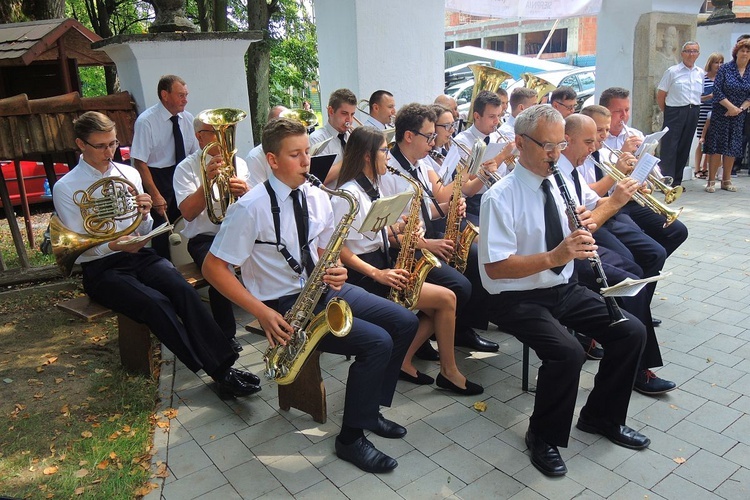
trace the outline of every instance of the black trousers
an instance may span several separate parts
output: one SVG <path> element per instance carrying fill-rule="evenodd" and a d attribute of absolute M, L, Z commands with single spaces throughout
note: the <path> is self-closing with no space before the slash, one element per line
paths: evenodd
<path fill-rule="evenodd" d="M 681 185 L 683 178 L 683 172 L 691 152 L 691 147 L 699 117 L 699 105 L 675 107 L 665 106 L 663 125 L 670 130 L 662 137 L 660 156 L 660 167 L 663 175 L 674 177 L 674 186 Z"/>
<path fill-rule="evenodd" d="M 655 213 L 650 209 L 639 205 L 635 202 L 631 201 L 621 209 L 621 213 L 629 215 L 632 220 L 642 229 L 644 233 L 660 244 L 666 252 L 667 258 L 688 238 L 688 229 L 681 221 L 677 220 L 665 228 L 663 226 L 666 220 L 665 216 Z"/>
<path fill-rule="evenodd" d="M 635 273 L 641 277 L 649 277 L 657 275 L 663 269 L 667 256 L 665 248 L 658 242 L 645 233 L 632 219 L 628 214 L 618 213 L 607 221 L 601 229 L 597 230 L 594 234 L 597 243 L 617 252 L 625 258 L 634 261 L 641 269 L 643 274 Z"/>
<path fill-rule="evenodd" d="M 607 309 L 601 296 L 576 283 L 569 283 L 551 288 L 509 292 L 491 295 L 490 320 L 534 350 L 542 361 L 538 374 L 537 387 L 533 413 L 530 419 L 529 430 L 551 445 L 567 446 L 575 407 L 580 371 L 586 357 L 580 344 L 568 331 L 567 326 L 595 339 L 604 346 L 605 354 L 600 363 L 594 386 L 580 414 L 586 418 L 624 425 L 634 381 L 646 335 L 644 325 L 630 313 L 623 312 L 629 320 L 610 327 Z"/>
<path fill-rule="evenodd" d="M 320 342 L 319 349 L 324 352 L 354 356 L 347 379 L 343 423 L 349 427 L 373 430 L 377 424 L 380 405 L 387 406 L 391 405 L 401 365 L 407 350 L 414 338 L 418 325 L 418 318 L 407 309 L 390 301 L 367 292 L 363 289 L 347 283 L 338 291 L 329 290 L 321 299 L 315 310 L 319 313 L 333 297 L 340 297 L 348 303 L 353 313 L 353 323 L 350 333 L 344 337 L 338 337 L 328 334 Z M 277 310 L 283 314 L 292 307 L 298 295 L 291 295 L 279 298 Z"/>
<path fill-rule="evenodd" d="M 225 297 L 212 286 L 209 286 L 209 298 L 212 314 L 214 319 L 221 329 L 227 339 L 231 339 L 235 338 L 237 325 L 236 325 L 232 302 Z M 201 234 L 189 239 L 187 246 L 187 250 L 200 270 L 201 269 L 206 256 L 209 251 L 215 237 L 215 235 L 205 234 Z"/>
<path fill-rule="evenodd" d="M 136 253 L 121 252 L 83 264 L 83 283 L 86 293 L 97 302 L 138 322 L 146 324 L 154 335 L 190 369 L 195 373 L 201 369 L 211 376 L 220 375 L 235 363 L 238 356 L 232 349 L 196 291 L 185 280 L 170 262 L 156 255 L 153 250 L 145 248 Z"/>
<path fill-rule="evenodd" d="M 162 168 L 149 168 L 153 180 L 162 197 L 167 201 L 167 219 L 156 211 L 153 207 L 150 213 L 154 221 L 154 228 L 168 221 L 173 224 L 181 215 L 177 205 L 173 187 L 173 178 L 175 166 Z M 164 233 L 151 239 L 151 245 L 158 255 L 170 261 L 169 240 L 169 233 Z"/>

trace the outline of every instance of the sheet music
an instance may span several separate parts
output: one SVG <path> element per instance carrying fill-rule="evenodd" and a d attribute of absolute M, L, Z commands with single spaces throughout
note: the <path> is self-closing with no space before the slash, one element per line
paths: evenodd
<path fill-rule="evenodd" d="M 646 136 L 634 154 L 638 158 L 645 153 L 649 153 L 653 154 L 659 142 L 664 135 L 670 130 L 667 126 L 662 130 Z"/>
<path fill-rule="evenodd" d="M 634 280 L 630 278 L 627 278 L 617 284 L 600 290 L 601 295 L 607 297 L 630 297 L 634 296 L 638 293 L 649 283 L 657 281 L 671 275 L 671 272 L 667 273 L 660 273 L 659 275 L 648 278 Z"/>
<path fill-rule="evenodd" d="M 378 199 L 373 203 L 371 208 L 361 225 L 357 230 L 361 233 L 371 232 L 378 233 L 382 228 L 396 223 L 414 194 L 414 191 L 409 190 L 395 195 Z"/>
<path fill-rule="evenodd" d="M 172 230 L 173 226 L 167 222 L 166 222 L 144 235 L 136 236 L 127 240 L 119 241 L 115 245 L 123 246 L 150 240 L 152 238 L 159 235 Z"/>
<path fill-rule="evenodd" d="M 491 160 L 501 153 L 508 143 L 507 141 L 501 141 L 499 142 L 490 142 L 487 146 L 485 150 L 484 154 L 481 159 L 480 164 Z"/>
<path fill-rule="evenodd" d="M 637 180 L 641 183 L 643 183 L 654 168 L 659 163 L 659 159 L 648 153 L 644 153 L 638 160 L 633 171 L 629 176 L 630 177 Z"/>
<path fill-rule="evenodd" d="M 460 150 L 457 146 L 449 149 L 447 154 L 443 161 L 441 166 L 442 172 L 442 177 L 441 177 L 443 184 L 449 184 L 452 180 L 453 172 L 455 171 L 460 160 L 461 159 Z"/>

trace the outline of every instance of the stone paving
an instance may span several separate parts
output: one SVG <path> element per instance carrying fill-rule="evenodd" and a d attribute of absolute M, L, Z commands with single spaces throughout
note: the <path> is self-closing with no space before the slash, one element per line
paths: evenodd
<path fill-rule="evenodd" d="M 572 430 L 570 446 L 561 450 L 570 472 L 563 478 L 547 479 L 530 464 L 523 439 L 535 396 L 521 391 L 521 344 L 493 327 L 484 334 L 501 345 L 499 354 L 471 353 L 460 347 L 457 358 L 464 374 L 484 385 L 487 411 L 481 414 L 471 407 L 480 398 L 455 396 L 434 388 L 399 382 L 393 407 L 383 413 L 408 428 L 405 439 L 390 440 L 369 436 L 379 449 L 398 459 L 399 467 L 390 474 L 367 474 L 334 456 L 334 440 L 341 424 L 344 387 L 349 362 L 342 356 L 323 354 L 321 360 L 328 397 L 328 422 L 321 426 L 300 411 L 279 411 L 276 387 L 264 380 L 262 393 L 238 400 L 223 403 L 212 390 L 209 377 L 195 375 L 179 363 L 165 363 L 161 377 L 162 410 L 171 407 L 178 410 L 168 430 L 155 428 L 155 463 L 167 462 L 169 475 L 146 499 L 357 498 L 468 498 L 559 499 L 563 498 L 666 499 L 750 499 L 750 336 L 747 301 L 750 291 L 750 178 L 744 175 L 734 180 L 740 192 L 703 193 L 703 181 L 685 181 L 687 192 L 675 205 L 685 207 L 680 219 L 689 226 L 690 238 L 666 263 L 671 276 L 659 284 L 653 303 L 654 315 L 664 321 L 657 331 L 665 363 L 658 375 L 677 382 L 678 390 L 656 398 L 633 393 L 628 423 L 652 438 L 650 449 L 640 452 L 618 447 L 601 437 Z M 241 329 L 251 318 L 238 313 L 238 337 L 245 348 L 238 363 L 260 376 L 266 339 Z M 577 412 L 591 388 L 598 364 L 588 361 L 581 376 Z M 437 364 L 418 361 L 420 370 L 434 376 L 439 372 Z"/>

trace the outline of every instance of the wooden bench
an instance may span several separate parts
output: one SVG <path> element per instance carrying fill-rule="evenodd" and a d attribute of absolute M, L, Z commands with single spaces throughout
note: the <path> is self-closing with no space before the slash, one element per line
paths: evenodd
<path fill-rule="evenodd" d="M 288 412 L 292 407 L 311 415 L 314 421 L 323 424 L 327 421 L 327 409 L 325 385 L 322 378 L 320 366 L 320 358 L 321 352 L 316 350 L 310 356 L 294 382 L 287 385 L 278 385 L 279 408 Z M 257 319 L 244 326 L 247 331 L 264 336 L 265 335 Z"/>
<path fill-rule="evenodd" d="M 83 296 L 56 304 L 59 309 L 87 321 L 94 321 L 98 319 L 116 314 L 118 322 L 118 343 L 122 366 L 129 372 L 152 376 L 154 372 L 153 352 L 149 329 L 145 324 L 139 323 L 127 317 L 97 303 L 87 296 Z M 195 288 L 199 288 L 209 285 L 194 262 L 178 265 L 177 269 L 189 284 Z"/>

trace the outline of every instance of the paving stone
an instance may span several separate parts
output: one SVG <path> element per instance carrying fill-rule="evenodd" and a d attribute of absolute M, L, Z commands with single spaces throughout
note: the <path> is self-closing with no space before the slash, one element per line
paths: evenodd
<path fill-rule="evenodd" d="M 714 362 L 710 367 L 695 376 L 696 379 L 700 380 L 739 392 L 736 388 L 732 388 L 731 386 L 745 375 L 748 375 L 741 370 L 736 369 L 723 365 Z"/>
<path fill-rule="evenodd" d="M 646 435 L 651 439 L 651 443 L 648 448 L 670 459 L 687 458 L 695 454 L 701 448 L 669 433 L 666 433 L 654 428 L 647 427 L 639 431 Z"/>
<path fill-rule="evenodd" d="M 512 476 L 519 471 L 527 466 L 529 462 L 528 455 L 503 442 L 498 439 L 493 437 L 474 447 L 469 451 L 507 475 Z"/>
<path fill-rule="evenodd" d="M 585 490 L 585 487 L 574 481 L 569 476 L 564 476 L 556 478 L 550 478 L 544 475 L 536 469 L 533 465 L 530 464 L 515 475 L 514 479 L 531 488 L 545 498 L 575 498 Z"/>
<path fill-rule="evenodd" d="M 688 411 L 661 401 L 657 401 L 652 405 L 635 415 L 633 419 L 660 430 L 666 431 L 672 427 L 677 423 L 689 415 Z"/>
<path fill-rule="evenodd" d="M 496 471 L 491 471 L 457 492 L 456 496 L 459 498 L 473 499 L 480 498 L 490 498 L 499 500 L 504 499 L 509 499 L 524 489 L 522 484 L 502 472 Z"/>
<path fill-rule="evenodd" d="M 236 435 L 232 434 L 203 445 L 203 450 L 209 457 L 217 468 L 223 472 L 255 458 L 252 453 L 239 439 Z"/>
<path fill-rule="evenodd" d="M 737 440 L 733 439 L 727 435 L 715 432 L 707 428 L 688 421 L 683 421 L 669 430 L 669 434 L 681 439 L 687 442 L 710 451 L 718 455 L 723 455 L 737 443 Z"/>
<path fill-rule="evenodd" d="M 439 452 L 431 456 L 430 459 L 465 483 L 469 484 L 490 471 L 493 467 L 485 461 L 456 444 L 452 444 Z"/>
<path fill-rule="evenodd" d="M 461 427 L 468 422 L 479 417 L 476 411 L 464 404 L 456 402 L 433 413 L 423 418 L 423 421 L 442 433 L 447 433 L 454 429 Z"/>
<path fill-rule="evenodd" d="M 226 479 L 217 468 L 212 465 L 197 471 L 173 482 L 163 494 L 164 500 L 187 500 L 197 498 L 201 498 L 204 494 L 213 490 L 227 483 Z"/>
<path fill-rule="evenodd" d="M 446 447 L 453 442 L 444 435 L 423 421 L 418 421 L 407 426 L 407 434 L 404 439 L 427 456 L 430 456 Z"/>
<path fill-rule="evenodd" d="M 716 402 L 723 405 L 729 405 L 738 399 L 741 395 L 733 391 L 696 379 L 693 379 L 681 385 L 681 389 L 692 393 L 696 395 Z"/>
<path fill-rule="evenodd" d="M 345 500 L 347 497 L 339 491 L 339 490 L 334 484 L 327 480 L 324 480 L 309 487 L 295 495 L 294 497 L 299 500 L 316 500 L 324 498 L 327 500 L 339 500 L 337 499 Z"/>
<path fill-rule="evenodd" d="M 733 438 L 746 444 L 750 444 L 750 415 L 745 414 L 723 431 L 723 435 Z"/>
<path fill-rule="evenodd" d="M 718 499 L 718 497 L 709 491 L 685 479 L 673 474 L 667 477 L 652 489 L 661 495 L 665 498 L 670 500 L 697 499 Z"/>
<path fill-rule="evenodd" d="M 712 492 L 716 488 L 739 468 L 738 465 L 705 450 L 700 450 L 694 455 L 676 469 L 676 474 Z"/>
<path fill-rule="evenodd" d="M 634 499 L 653 500 L 664 500 L 664 498 L 639 485 L 631 481 L 609 497 L 609 500 L 630 500 Z"/>
<path fill-rule="evenodd" d="M 236 415 L 230 414 L 191 430 L 190 433 L 198 444 L 203 446 L 215 440 L 244 429 L 248 426 L 243 419 Z"/>
<path fill-rule="evenodd" d="M 730 425 L 742 415 L 742 412 L 718 404 L 712 401 L 708 401 L 702 406 L 688 415 L 687 420 L 720 433 L 724 429 Z"/>
<path fill-rule="evenodd" d="M 379 476 L 374 474 L 366 474 L 341 488 L 341 492 L 345 494 L 348 498 L 354 498 L 366 500 L 400 500 L 403 498 L 385 485 Z"/>
<path fill-rule="evenodd" d="M 254 499 L 276 490 L 282 487 L 281 483 L 266 468 L 259 460 L 253 459 L 225 472 L 224 475 L 237 492 L 241 495 L 243 499 Z M 288 492 L 284 491 L 288 496 Z"/>
<path fill-rule="evenodd" d="M 488 419 L 481 416 L 479 418 L 475 418 L 456 428 L 446 433 L 446 437 L 466 449 L 470 449 L 485 441 L 489 438 L 505 430 L 505 429 Z"/>
<path fill-rule="evenodd" d="M 399 466 L 393 471 L 387 474 L 380 475 L 379 478 L 393 490 L 397 490 L 413 482 L 438 468 L 437 464 L 418 450 L 412 450 L 412 451 L 398 458 Z"/>
<path fill-rule="evenodd" d="M 594 462 L 579 454 L 566 462 L 569 471 L 567 476 L 578 483 L 597 494 L 605 498 L 612 494 L 623 486 L 628 482 L 625 478 Z"/>
<path fill-rule="evenodd" d="M 211 491 L 205 493 L 200 496 L 201 500 L 242 500 L 242 496 L 229 484 L 225 484 L 218 488 Z"/>
<path fill-rule="evenodd" d="M 750 498 L 750 471 L 746 468 L 741 468 L 726 481 L 721 484 L 715 491 L 716 494 L 726 499 Z"/>
<path fill-rule="evenodd" d="M 466 483 L 462 482 L 450 472 L 442 468 L 437 468 L 413 482 L 403 487 L 396 491 L 401 497 L 409 499 L 438 498 L 445 498 L 455 494 L 466 486 Z"/>
<path fill-rule="evenodd" d="M 180 479 L 202 469 L 209 467 L 213 467 L 211 460 L 195 441 L 189 441 L 180 445 L 170 449 L 168 455 L 168 463 L 169 467 L 176 479 Z"/>
<path fill-rule="evenodd" d="M 647 488 L 651 488 L 674 470 L 678 465 L 673 461 L 654 452 L 647 449 L 638 452 L 623 462 L 617 469 L 617 473 L 634 482 Z"/>

